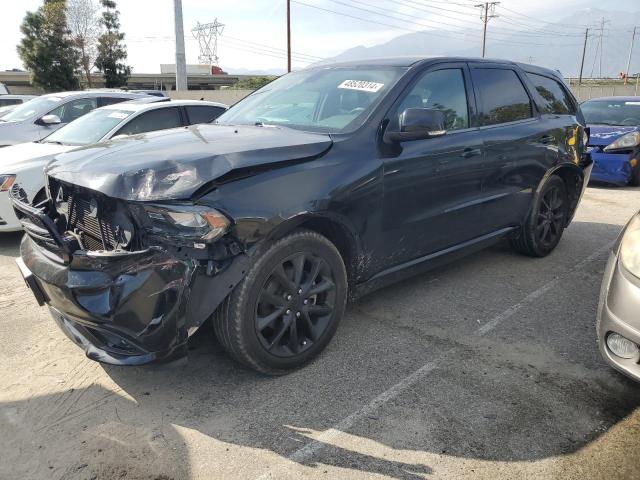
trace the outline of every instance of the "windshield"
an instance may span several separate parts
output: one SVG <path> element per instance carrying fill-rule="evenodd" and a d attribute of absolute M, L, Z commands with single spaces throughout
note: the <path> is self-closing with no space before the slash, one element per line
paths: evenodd
<path fill-rule="evenodd" d="M 588 101 L 582 104 L 581 108 L 587 124 L 613 125 L 616 126 L 636 126 L 640 125 L 640 100 L 636 101 L 626 101 L 622 100 L 606 101 L 597 100 L 593 101 Z"/>
<path fill-rule="evenodd" d="M 310 131 L 333 133 L 344 133 L 358 128 L 387 92 L 406 70 L 401 68 L 337 68 L 333 67 L 292 73 L 279 78 L 243 100 L 218 118 L 216 123 L 226 125 L 278 125 Z"/>
<path fill-rule="evenodd" d="M 98 142 L 111 130 L 125 119 L 135 112 L 119 109 L 110 109 L 97 109 L 81 117 L 56 131 L 44 139 L 42 143 L 58 143 L 66 145 L 86 145 Z"/>
<path fill-rule="evenodd" d="M 1 117 L 0 120 L 6 122 L 16 122 L 25 120 L 37 114 L 40 115 L 44 114 L 56 107 L 63 100 L 61 97 L 51 96 L 47 96 L 45 97 L 39 97 L 28 101 L 18 106 L 9 113 Z"/>

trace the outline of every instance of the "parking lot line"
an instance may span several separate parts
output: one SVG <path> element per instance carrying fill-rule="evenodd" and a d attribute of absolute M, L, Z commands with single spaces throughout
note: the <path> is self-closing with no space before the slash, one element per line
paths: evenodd
<path fill-rule="evenodd" d="M 287 457 L 291 462 L 302 463 L 307 462 L 313 455 L 333 441 L 337 437 L 351 428 L 358 421 L 370 415 L 379 408 L 398 396 L 413 385 L 430 374 L 433 370 L 437 368 L 442 359 L 455 350 L 455 347 L 444 352 L 437 358 L 427 363 L 388 389 L 377 396 L 367 404 L 343 419 L 333 426 Z M 612 249 L 615 240 L 606 244 L 567 270 L 528 295 L 522 300 L 514 304 L 484 324 L 473 332 L 472 336 L 483 336 L 490 332 L 507 319 L 555 287 L 563 277 L 579 271 L 587 265 Z M 258 476 L 258 480 L 264 480 L 274 478 L 275 472 L 271 471 Z"/>

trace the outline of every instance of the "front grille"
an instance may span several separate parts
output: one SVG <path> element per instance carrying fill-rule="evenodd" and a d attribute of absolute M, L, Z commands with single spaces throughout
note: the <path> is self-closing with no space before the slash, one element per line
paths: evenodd
<path fill-rule="evenodd" d="M 85 246 L 88 250 L 114 250 L 117 244 L 115 233 L 113 229 L 111 216 L 105 208 L 94 199 L 84 198 L 78 195 L 71 195 L 68 199 L 68 228 L 72 231 L 79 231 L 83 242 Z"/>

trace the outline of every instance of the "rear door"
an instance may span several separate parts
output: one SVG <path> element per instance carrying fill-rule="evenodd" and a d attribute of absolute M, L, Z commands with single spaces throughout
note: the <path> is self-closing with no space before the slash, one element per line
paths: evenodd
<path fill-rule="evenodd" d="M 478 118 L 484 146 L 486 169 L 480 184 L 485 198 L 483 214 L 486 229 L 493 231 L 508 227 L 520 225 L 527 215 L 533 192 L 548 168 L 549 161 L 548 152 L 555 148 L 555 140 L 546 123 L 540 116 L 525 84 L 524 74 L 515 66 L 483 63 L 471 65 L 471 73 L 478 102 Z"/>

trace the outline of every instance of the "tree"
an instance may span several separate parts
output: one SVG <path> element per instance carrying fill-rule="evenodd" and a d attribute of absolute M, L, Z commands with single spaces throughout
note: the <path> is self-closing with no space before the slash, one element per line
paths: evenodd
<path fill-rule="evenodd" d="M 78 66 L 78 58 L 72 44 L 67 26 L 64 0 L 45 0 L 43 5 L 35 12 L 28 12 L 21 26 L 23 37 L 17 47 L 18 53 L 25 67 L 31 74 L 33 84 L 47 91 L 73 90 L 78 88 L 78 82 L 75 74 Z"/>
<path fill-rule="evenodd" d="M 126 85 L 131 73 L 131 68 L 123 62 L 127 57 L 126 47 L 123 42 L 125 35 L 120 32 L 119 12 L 116 9 L 116 3 L 112 0 L 100 0 L 104 9 L 101 21 L 105 31 L 100 36 L 98 40 L 98 55 L 94 65 L 103 73 L 105 80 L 105 86 L 108 88 L 121 87 Z"/>
<path fill-rule="evenodd" d="M 67 0 L 67 19 L 71 37 L 73 44 L 77 51 L 81 69 L 84 75 L 88 87 L 92 87 L 91 72 L 97 57 L 97 44 L 101 29 L 101 22 L 98 14 L 100 9 L 99 4 L 94 0 Z"/>

